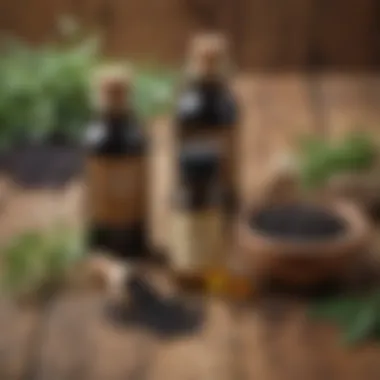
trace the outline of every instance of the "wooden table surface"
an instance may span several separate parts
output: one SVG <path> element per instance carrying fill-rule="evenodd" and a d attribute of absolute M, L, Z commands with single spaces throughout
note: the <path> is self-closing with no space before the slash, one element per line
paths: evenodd
<path fill-rule="evenodd" d="M 286 380 L 341 380 L 380 380 L 380 348 L 371 344 L 350 350 L 339 344 L 339 336 L 333 327 L 306 319 L 303 302 L 277 297 L 253 300 L 252 305 L 239 309 L 221 300 L 214 299 L 207 302 L 205 321 L 201 331 L 186 337 L 174 337 L 167 339 L 135 325 L 119 327 L 109 323 L 104 313 L 105 297 L 97 294 L 87 295 L 67 293 L 53 299 L 45 308 L 29 307 L 23 309 L 10 300 L 2 300 L 0 308 L 0 379 L 71 380 L 172 380 L 204 379 L 209 380 Z M 380 121 L 380 76 L 368 75 L 349 76 L 330 74 L 308 76 L 290 75 L 242 75 L 236 82 L 236 90 L 243 108 L 240 157 L 241 196 L 245 203 L 262 192 L 264 180 L 276 155 L 291 150 L 297 137 L 304 133 L 317 133 L 333 139 L 350 129 L 363 128 L 377 132 Z M 31 227 L 47 228 L 54 220 L 63 219 L 75 225 L 80 223 L 81 183 L 77 181 L 57 190 L 42 190 L 24 191 L 3 178 L 0 182 L 0 238 L 3 243 L 16 234 Z M 170 185 L 170 124 L 163 120 L 152 127 L 153 152 L 152 159 L 152 171 L 155 181 L 152 185 L 152 228 L 154 242 L 165 246 L 167 235 L 168 211 L 168 196 Z"/>

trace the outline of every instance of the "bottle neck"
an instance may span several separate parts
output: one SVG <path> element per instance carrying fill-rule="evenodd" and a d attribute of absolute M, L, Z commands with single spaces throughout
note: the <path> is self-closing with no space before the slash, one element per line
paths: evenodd
<path fill-rule="evenodd" d="M 224 83 L 229 75 L 229 65 L 228 60 L 224 58 L 214 61 L 209 62 L 198 57 L 190 58 L 185 69 L 186 78 L 191 81 L 197 81 L 217 83 Z"/>
<path fill-rule="evenodd" d="M 188 83 L 196 85 L 201 87 L 208 88 L 219 88 L 223 86 L 225 84 L 226 80 L 226 76 L 216 72 L 214 73 L 204 73 L 188 72 L 185 76 L 185 81 Z"/>
<path fill-rule="evenodd" d="M 216 91 L 220 89 L 225 86 L 225 78 L 218 76 L 199 76 L 197 77 L 193 77 L 191 81 L 195 85 L 200 88 L 206 91 Z"/>

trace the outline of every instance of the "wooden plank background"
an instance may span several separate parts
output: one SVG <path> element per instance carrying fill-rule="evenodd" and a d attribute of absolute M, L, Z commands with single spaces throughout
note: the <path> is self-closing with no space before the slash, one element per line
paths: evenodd
<path fill-rule="evenodd" d="M 152 60 L 175 64 L 181 61 L 188 37 L 196 30 L 211 28 L 217 28 L 228 34 L 233 43 L 235 56 L 238 66 L 243 69 L 295 70 L 299 69 L 324 68 L 359 70 L 378 69 L 380 62 L 380 4 L 377 0 L 216 0 L 63 0 L 28 0 L 23 2 L 15 1 L 0 1 L 0 31 L 23 37 L 33 42 L 39 42 L 51 39 L 54 35 L 55 26 L 60 16 L 64 14 L 72 15 L 88 28 L 98 30 L 103 34 L 106 54 L 127 56 L 137 60 Z"/>

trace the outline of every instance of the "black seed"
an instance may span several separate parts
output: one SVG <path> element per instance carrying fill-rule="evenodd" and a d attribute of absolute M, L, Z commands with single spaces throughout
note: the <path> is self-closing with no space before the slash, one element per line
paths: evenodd
<path fill-rule="evenodd" d="M 324 209 L 311 205 L 294 203 L 280 206 L 273 206 L 265 209 L 252 217 L 250 221 L 251 228 L 272 236 L 286 239 L 309 240 L 315 240 L 333 238 L 344 232 L 345 226 L 343 220 Z"/>
<path fill-rule="evenodd" d="M 125 291 L 129 293 L 129 305 L 115 304 L 108 308 L 109 316 L 119 323 L 134 323 L 154 331 L 156 333 L 167 337 L 171 336 L 187 334 L 191 333 L 200 327 L 203 321 L 203 315 L 202 310 L 198 309 L 194 310 L 189 308 L 183 299 L 178 297 L 172 298 L 166 298 L 160 295 L 149 282 L 139 276 L 135 276 L 127 282 Z"/>

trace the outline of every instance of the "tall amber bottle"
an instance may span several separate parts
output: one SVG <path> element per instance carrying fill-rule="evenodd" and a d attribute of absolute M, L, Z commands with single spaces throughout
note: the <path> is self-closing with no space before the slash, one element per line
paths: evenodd
<path fill-rule="evenodd" d="M 110 67 L 100 70 L 95 79 L 96 119 L 89 127 L 86 137 L 86 144 L 87 152 L 85 169 L 86 179 L 86 198 L 89 242 L 90 249 L 99 249 L 107 251 L 119 258 L 132 259 L 145 257 L 148 252 L 147 235 L 147 202 L 146 189 L 147 167 L 147 143 L 142 127 L 137 119 L 131 103 L 132 83 L 131 74 L 118 67 Z"/>
<path fill-rule="evenodd" d="M 182 287 L 194 290 L 201 290 L 206 286 L 209 274 L 225 260 L 224 254 L 227 250 L 224 229 L 224 213 L 221 202 L 221 188 L 219 178 L 219 155 L 215 149 L 207 148 L 200 146 L 192 146 L 182 149 L 180 156 L 178 185 L 173 195 L 172 202 L 172 210 L 169 257 L 173 274 Z"/>
<path fill-rule="evenodd" d="M 179 151 L 185 146 L 194 143 L 198 144 L 205 143 L 219 146 L 222 151 L 222 170 L 223 186 L 226 191 L 224 202 L 227 211 L 234 211 L 237 206 L 236 155 L 238 112 L 237 103 L 230 88 L 228 73 L 228 54 L 227 43 L 224 37 L 216 34 L 204 34 L 194 38 L 190 47 L 185 82 L 179 96 L 176 114 L 176 129 Z"/>

